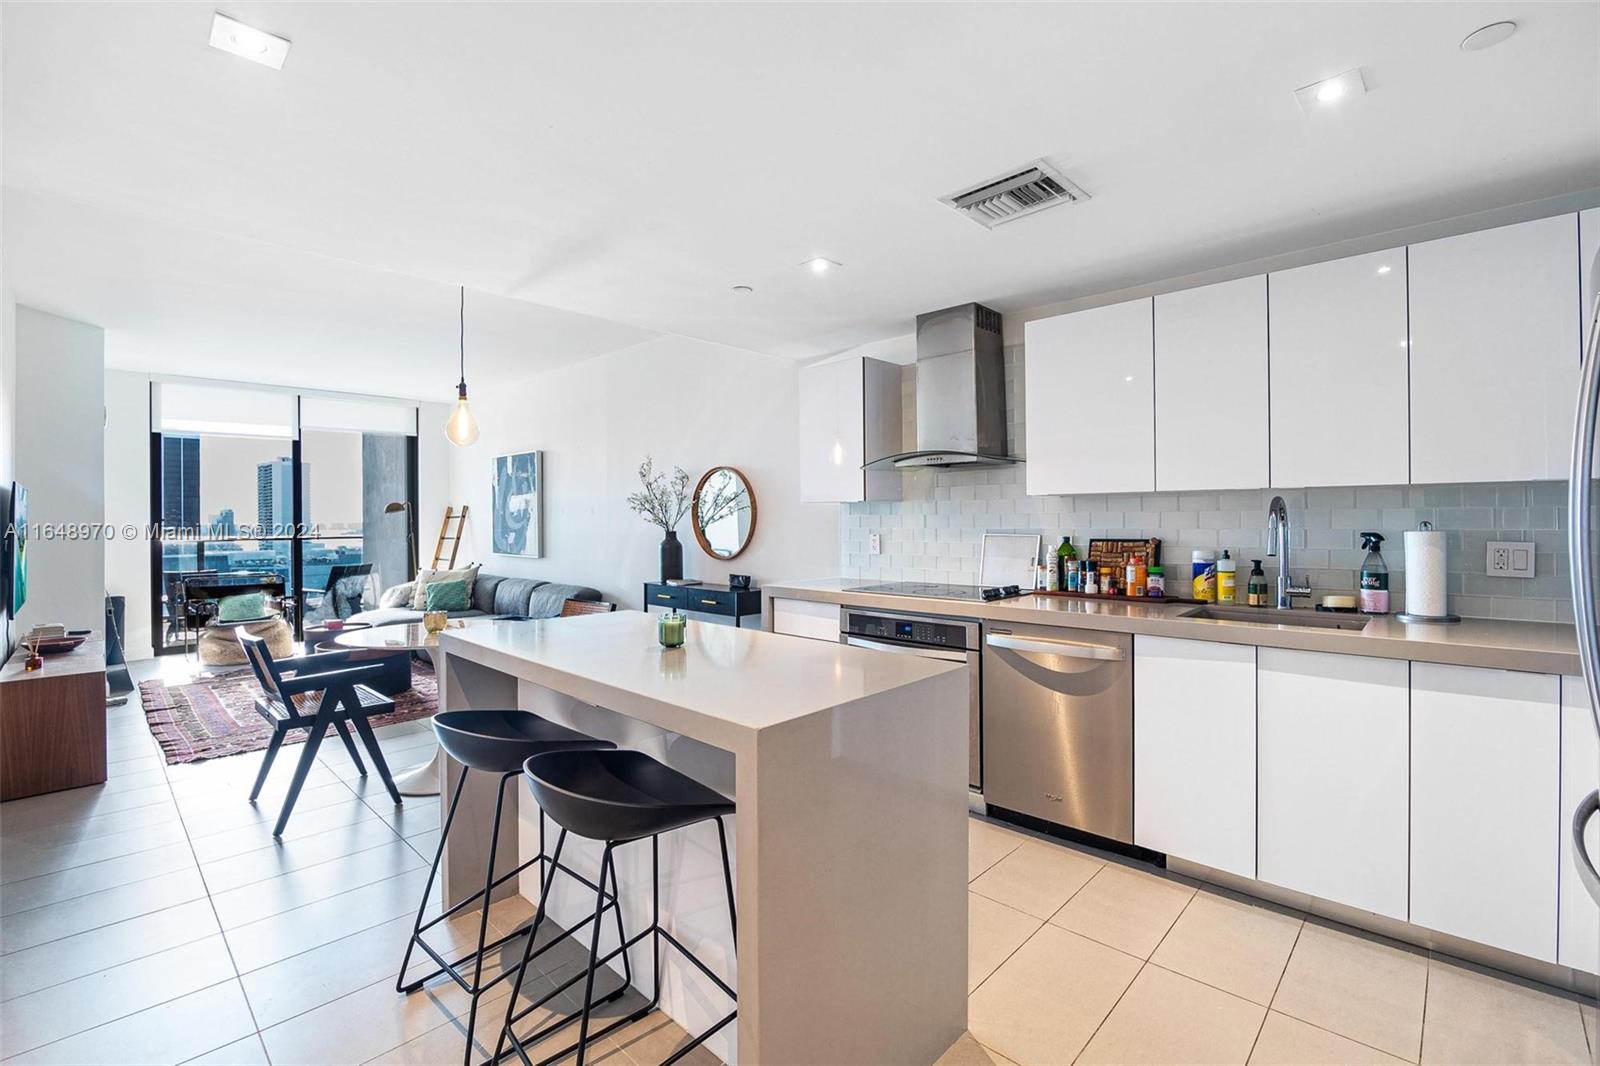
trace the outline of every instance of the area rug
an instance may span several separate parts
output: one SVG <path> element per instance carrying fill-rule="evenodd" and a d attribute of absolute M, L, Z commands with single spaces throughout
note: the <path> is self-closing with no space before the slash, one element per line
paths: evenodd
<path fill-rule="evenodd" d="M 143 708 L 151 733 L 157 738 L 169 765 L 202 761 L 265 749 L 272 733 L 271 725 L 254 710 L 255 701 L 262 691 L 248 667 L 204 677 L 189 683 L 169 684 L 160 680 L 145 681 L 139 686 Z M 431 665 L 419 660 L 412 662 L 412 689 L 395 697 L 396 710 L 370 719 L 374 727 L 403 723 L 432 715 L 437 707 L 437 680 Z M 285 737 L 285 745 L 303 743 L 308 733 L 298 729 Z"/>

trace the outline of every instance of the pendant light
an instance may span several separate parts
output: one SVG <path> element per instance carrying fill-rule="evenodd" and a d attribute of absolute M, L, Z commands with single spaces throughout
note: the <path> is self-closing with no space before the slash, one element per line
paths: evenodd
<path fill-rule="evenodd" d="M 464 285 L 460 290 L 459 336 L 460 348 L 460 379 L 458 385 L 458 398 L 446 424 L 446 435 L 450 442 L 458 446 L 467 446 L 476 442 L 479 435 L 477 423 L 470 410 L 464 372 Z"/>

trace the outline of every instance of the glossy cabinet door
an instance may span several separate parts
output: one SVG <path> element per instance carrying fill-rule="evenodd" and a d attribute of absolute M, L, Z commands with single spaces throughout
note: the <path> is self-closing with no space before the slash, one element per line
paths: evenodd
<path fill-rule="evenodd" d="M 1411 686 L 1411 923 L 1552 963 L 1556 960 L 1561 817 L 1559 678 L 1554 676 L 1414 662 Z"/>
<path fill-rule="evenodd" d="M 1596 270 L 1596 259 L 1600 252 L 1600 208 L 1592 208 L 1579 213 L 1579 235 L 1580 249 L 1579 258 L 1581 289 L 1580 318 L 1581 328 L 1586 331 L 1590 328 L 1597 295 L 1600 295 L 1600 270 Z"/>
<path fill-rule="evenodd" d="M 1262 488 L 1271 484 L 1269 473 L 1267 290 L 1266 275 L 1260 275 L 1154 297 L 1156 491 Z"/>
<path fill-rule="evenodd" d="M 1258 878 L 1263 881 L 1401 920 L 1407 918 L 1408 888 L 1409 664 L 1405 661 L 1265 648 L 1258 651 Z"/>
<path fill-rule="evenodd" d="M 1152 300 L 1143 299 L 1027 322 L 1025 328 L 1025 382 L 1026 486 L 1029 495 L 1153 491 L 1155 458 Z"/>
<path fill-rule="evenodd" d="M 836 604 L 786 598 L 773 598 L 771 602 L 772 608 L 772 631 L 776 633 L 811 638 L 833 643 L 839 643 L 841 608 Z"/>
<path fill-rule="evenodd" d="M 853 502 L 899 498 L 899 472 L 866 472 L 861 469 L 867 461 L 898 452 L 901 432 L 900 367 L 882 361 L 863 357 L 852 357 L 800 368 L 798 385 L 800 477 L 801 502 Z"/>
<path fill-rule="evenodd" d="M 1269 274 L 1268 283 L 1271 421 L 1271 485 L 1284 487 L 1405 484 L 1408 478 L 1406 249 L 1398 248 Z"/>
<path fill-rule="evenodd" d="M 1411 434 L 1411 480 L 1417 483 L 1507 481 L 1566 478 L 1581 350 L 1579 335 L 1578 219 L 1568 214 L 1410 246 Z"/>
<path fill-rule="evenodd" d="M 1562 965 L 1590 973 L 1600 973 L 1600 906 L 1590 896 L 1577 873 L 1570 822 L 1578 805 L 1589 792 L 1600 786 L 1600 749 L 1583 679 L 1576 676 L 1561 677 L 1561 800 L 1560 811 L 1559 940 L 1556 960 Z M 1585 833 L 1590 858 L 1600 857 L 1600 815 L 1590 820 Z"/>
<path fill-rule="evenodd" d="M 1251 646 L 1138 635 L 1134 641 L 1134 842 L 1141 846 L 1245 877 L 1256 877 L 1256 708 L 1255 693 L 1256 649 Z"/>

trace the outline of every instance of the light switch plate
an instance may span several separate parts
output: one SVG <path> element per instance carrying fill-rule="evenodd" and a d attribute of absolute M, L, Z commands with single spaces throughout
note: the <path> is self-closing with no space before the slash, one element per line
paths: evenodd
<path fill-rule="evenodd" d="M 1535 544 L 1530 542 L 1489 541 L 1486 550 L 1486 574 L 1490 576 L 1523 578 L 1532 579 L 1535 575 Z"/>
<path fill-rule="evenodd" d="M 881 535 L 877 532 L 872 532 L 869 534 L 868 555 L 876 556 L 881 553 Z"/>

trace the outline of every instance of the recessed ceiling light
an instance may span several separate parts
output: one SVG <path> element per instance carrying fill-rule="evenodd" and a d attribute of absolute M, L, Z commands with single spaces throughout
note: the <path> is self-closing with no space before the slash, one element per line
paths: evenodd
<path fill-rule="evenodd" d="M 1382 275 L 1390 273 L 1392 269 L 1389 265 L 1380 265 L 1377 269 L 1377 274 Z"/>
<path fill-rule="evenodd" d="M 209 43 L 212 47 L 281 71 L 291 43 L 287 39 L 264 32 L 220 13 L 214 13 Z"/>
<path fill-rule="evenodd" d="M 754 292 L 752 285 L 732 285 L 732 291 L 737 294 L 749 294 Z"/>
<path fill-rule="evenodd" d="M 815 274 L 824 274 L 842 265 L 838 262 L 822 257 L 815 257 L 800 264 Z"/>
<path fill-rule="evenodd" d="M 1516 32 L 1517 24 L 1509 20 L 1492 23 L 1475 30 L 1461 41 L 1459 47 L 1464 51 L 1479 51 L 1490 48 L 1507 40 Z"/>
<path fill-rule="evenodd" d="M 1324 109 L 1365 92 L 1365 85 L 1361 71 L 1358 67 L 1296 89 L 1294 95 L 1302 110 L 1309 113 Z"/>

